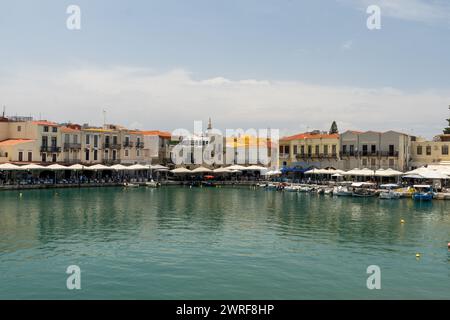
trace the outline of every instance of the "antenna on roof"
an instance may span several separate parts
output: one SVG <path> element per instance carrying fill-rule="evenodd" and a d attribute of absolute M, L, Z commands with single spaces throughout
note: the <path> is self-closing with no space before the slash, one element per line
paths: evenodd
<path fill-rule="evenodd" d="M 4 104 L 3 108 L 3 112 L 2 115 L 4 119 L 5 116 L 6 106 Z M 450 105 L 449 108 L 450 110 Z"/>
<path fill-rule="evenodd" d="M 104 108 L 102 112 L 103 112 L 103 125 L 105 128 L 106 124 L 106 111 Z"/>

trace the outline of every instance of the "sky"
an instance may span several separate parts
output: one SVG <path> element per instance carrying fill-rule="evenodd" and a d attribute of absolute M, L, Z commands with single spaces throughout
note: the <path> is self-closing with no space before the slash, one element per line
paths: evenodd
<path fill-rule="evenodd" d="M 315 129 L 328 130 L 335 119 L 340 130 L 396 130 L 429 138 L 441 132 L 449 116 L 450 88 L 450 0 L 438 0 L 172 0 L 157 1 L 145 0 L 39 0 L 1 0 L 0 6 L 0 106 L 6 106 L 6 115 L 30 115 L 38 119 L 99 125 L 103 124 L 103 110 L 106 110 L 106 121 L 138 129 L 154 129 L 171 130 L 182 127 L 192 131 L 194 120 L 207 121 L 210 116 L 214 126 L 220 129 L 279 129 L 281 134 L 291 134 Z M 376 4 L 381 8 L 381 30 L 368 30 L 366 23 L 368 6 Z M 81 10 L 81 30 L 69 30 L 65 24 L 70 15 L 66 12 L 68 5 L 78 5 Z"/>

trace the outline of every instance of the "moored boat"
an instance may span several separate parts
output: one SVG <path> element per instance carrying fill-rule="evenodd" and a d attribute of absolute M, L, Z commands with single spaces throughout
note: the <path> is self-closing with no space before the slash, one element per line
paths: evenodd
<path fill-rule="evenodd" d="M 433 199 L 434 193 L 431 186 L 429 185 L 414 185 L 414 189 L 415 191 L 412 195 L 412 199 L 418 201 L 430 201 Z"/>

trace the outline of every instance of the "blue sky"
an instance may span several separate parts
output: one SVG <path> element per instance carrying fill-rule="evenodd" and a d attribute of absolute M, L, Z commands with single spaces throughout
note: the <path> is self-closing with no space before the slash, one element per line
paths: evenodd
<path fill-rule="evenodd" d="M 82 121 L 89 117 L 93 123 L 101 121 L 101 109 L 107 108 L 108 120 L 138 127 L 172 129 L 212 116 L 220 127 L 276 127 L 291 132 L 314 128 L 328 129 L 330 121 L 337 120 L 342 129 L 395 129 L 430 136 L 442 129 L 450 100 L 450 3 L 445 1 L 405 0 L 352 0 L 276 1 L 254 0 L 126 1 L 110 0 L 70 1 L 50 0 L 30 1 L 3 1 L 0 5 L 0 98 L 0 104 L 5 104 L 10 114 L 40 114 L 57 121 Z M 382 30 L 371 31 L 366 28 L 366 7 L 372 3 L 381 5 Z M 80 31 L 69 31 L 66 27 L 66 7 L 71 4 L 79 5 L 82 13 Z M 378 107 L 384 117 L 372 115 Z M 123 112 L 123 108 L 134 111 L 138 116 Z M 185 83 L 194 84 L 195 89 L 186 89 Z M 320 92 L 335 99 L 325 99 Z M 257 84 L 249 87 L 249 80 Z M 305 88 L 315 88 L 312 93 Z"/>

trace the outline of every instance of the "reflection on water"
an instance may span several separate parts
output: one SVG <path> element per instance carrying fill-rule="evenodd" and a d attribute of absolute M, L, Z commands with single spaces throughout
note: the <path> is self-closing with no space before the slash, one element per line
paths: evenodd
<path fill-rule="evenodd" d="M 397 201 L 344 197 L 337 198 L 299 193 L 273 192 L 243 188 L 200 188 L 167 187 L 159 189 L 139 188 L 134 189 L 106 188 L 25 191 L 0 193 L 0 286 L 9 289 L 0 293 L 0 298 L 72 298 L 64 286 L 64 267 L 78 262 L 90 285 L 79 293 L 79 298 L 283 298 L 287 299 L 324 298 L 450 298 L 449 265 L 450 255 L 446 245 L 450 240 L 450 202 L 417 203 L 405 198 Z M 379 264 L 384 271 L 384 289 L 376 293 L 365 288 L 365 269 L 370 264 Z M 423 258 L 415 260 L 415 252 L 421 252 Z M 412 279 L 411 273 L 421 276 Z M 32 272 L 41 274 L 38 279 Z"/>

